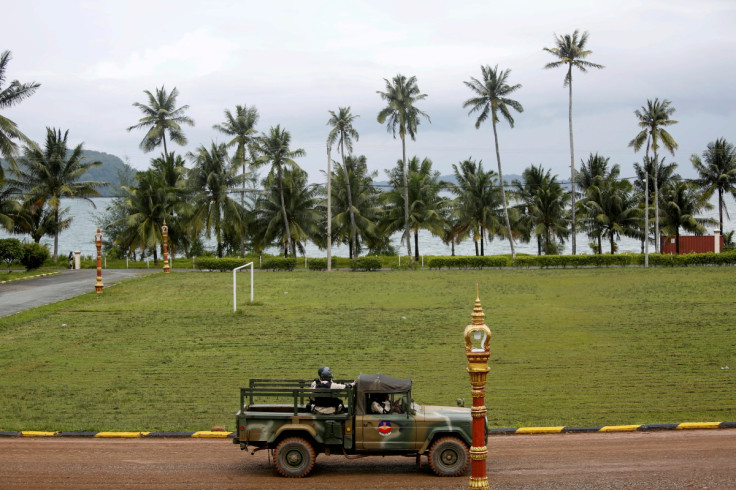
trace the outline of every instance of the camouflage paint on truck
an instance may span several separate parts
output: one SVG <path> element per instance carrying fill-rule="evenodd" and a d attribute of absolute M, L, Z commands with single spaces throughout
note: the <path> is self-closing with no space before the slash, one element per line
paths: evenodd
<path fill-rule="evenodd" d="M 236 415 L 237 435 L 234 441 L 242 449 L 273 450 L 278 470 L 285 476 L 306 476 L 312 467 L 302 470 L 303 458 L 322 453 L 366 454 L 383 455 L 388 454 L 429 455 L 431 469 L 443 476 L 452 476 L 465 470 L 469 461 L 468 450 L 472 442 L 472 418 L 470 409 L 459 407 L 423 406 L 413 402 L 411 396 L 411 380 L 394 378 L 380 374 L 374 375 L 361 374 L 355 384 L 343 390 L 314 390 L 309 387 L 311 380 L 251 380 L 249 388 L 241 388 L 241 409 Z M 317 396 L 340 397 L 345 406 L 345 413 L 330 415 L 313 414 L 308 409 L 308 401 Z M 388 398 L 391 409 L 389 413 L 371 413 L 371 400 Z M 282 471 L 278 458 L 279 446 L 288 441 L 281 464 L 288 466 L 293 463 L 300 471 Z"/>

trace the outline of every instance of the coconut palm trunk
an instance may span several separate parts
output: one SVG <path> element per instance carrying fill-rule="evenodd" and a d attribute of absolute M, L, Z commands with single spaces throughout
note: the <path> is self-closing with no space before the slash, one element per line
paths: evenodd
<path fill-rule="evenodd" d="M 285 241 L 285 252 L 286 256 L 292 255 L 291 254 L 289 222 L 287 214 L 284 196 L 282 173 L 281 167 L 279 167 L 277 172 L 279 189 L 282 212 L 283 217 L 284 221 Z"/>
<path fill-rule="evenodd" d="M 659 216 L 659 207 L 658 172 L 658 159 L 656 145 L 653 150 L 654 156 L 653 168 L 654 180 L 654 194 L 655 216 L 655 253 L 660 253 L 660 239 Z"/>
<path fill-rule="evenodd" d="M 403 184 L 404 206 L 405 228 L 405 238 L 407 247 L 407 251 L 410 262 L 412 259 L 412 253 L 410 229 L 409 214 L 409 203 L 408 180 L 408 170 L 405 145 L 405 136 L 402 132 L 401 136 L 402 144 L 403 177 Z"/>
<path fill-rule="evenodd" d="M 331 263 L 332 253 L 331 249 L 332 237 L 332 219 L 331 186 L 331 148 L 328 142 L 327 147 L 327 219 L 327 270 L 331 272 Z"/>
<path fill-rule="evenodd" d="M 356 230 L 355 218 L 354 211 L 349 173 L 348 171 L 344 154 L 344 144 L 342 138 L 340 142 L 341 159 L 342 157 L 344 175 L 346 183 L 346 188 L 348 200 L 349 213 L 351 229 L 350 237 L 350 258 L 355 258 L 357 255 Z"/>
<path fill-rule="evenodd" d="M 568 86 L 569 90 L 569 131 L 571 171 L 571 186 L 572 230 L 571 245 L 572 255 L 576 255 L 576 207 L 575 180 L 574 157 L 573 125 L 572 112 L 572 64 L 569 64 L 568 75 L 569 82 Z"/>
<path fill-rule="evenodd" d="M 516 257 L 515 250 L 508 213 L 508 209 L 503 175 L 498 142 L 496 122 L 495 117 L 491 117 L 492 122 L 494 137 L 496 155 L 503 203 L 504 217 L 508 235 L 509 242 L 512 254 L 512 258 L 514 261 Z"/>

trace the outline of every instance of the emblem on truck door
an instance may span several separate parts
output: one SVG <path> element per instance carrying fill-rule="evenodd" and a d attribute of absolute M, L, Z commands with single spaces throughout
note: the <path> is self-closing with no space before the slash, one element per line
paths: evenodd
<path fill-rule="evenodd" d="M 380 421 L 377 428 L 380 435 L 385 436 L 389 435 L 390 434 L 392 429 L 391 424 L 390 422 L 386 420 L 381 420 L 383 421 Z"/>

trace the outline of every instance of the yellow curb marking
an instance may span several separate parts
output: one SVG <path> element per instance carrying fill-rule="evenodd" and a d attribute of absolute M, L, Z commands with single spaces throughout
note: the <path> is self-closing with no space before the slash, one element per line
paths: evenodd
<path fill-rule="evenodd" d="M 720 422 L 697 422 L 699 423 L 691 422 L 686 423 L 682 423 L 677 426 L 677 429 L 715 429 L 719 428 Z"/>
<path fill-rule="evenodd" d="M 230 431 L 198 431 L 193 434 L 192 437 L 203 438 L 223 438 L 228 437 Z"/>
<path fill-rule="evenodd" d="M 55 432 L 43 431 L 21 431 L 21 435 L 24 437 L 48 437 L 53 436 L 57 433 Z"/>
<path fill-rule="evenodd" d="M 544 433 L 559 433 L 565 428 L 562 426 L 558 427 L 530 427 L 520 428 L 514 433 L 519 434 Z"/>
<path fill-rule="evenodd" d="M 600 429 L 599 432 L 617 432 L 636 431 L 642 425 L 619 425 L 617 426 L 605 426 Z"/>
<path fill-rule="evenodd" d="M 107 437 L 134 438 L 143 437 L 149 434 L 149 432 L 98 432 L 94 437 L 102 438 Z"/>

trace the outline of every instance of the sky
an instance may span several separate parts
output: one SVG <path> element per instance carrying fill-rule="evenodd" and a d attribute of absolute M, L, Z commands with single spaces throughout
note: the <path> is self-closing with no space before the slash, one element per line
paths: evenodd
<path fill-rule="evenodd" d="M 695 177 L 689 156 L 703 153 L 708 143 L 722 137 L 736 143 L 736 30 L 736 4 L 733 0 L 545 1 L 306 1 L 82 1 L 28 0 L 8 4 L 0 38 L 0 51 L 11 50 L 13 58 L 6 70 L 6 81 L 37 82 L 42 85 L 32 97 L 2 112 L 33 140 L 43 142 L 46 126 L 69 131 L 69 142 L 118 156 L 138 170 L 146 169 L 160 151 L 145 153 L 138 147 L 145 130 L 126 131 L 143 116 L 133 103 L 148 103 L 144 90 L 178 88 L 178 106 L 188 105 L 196 126 L 184 128 L 189 144 L 168 147 L 182 154 L 229 138 L 213 129 L 235 105 L 255 106 L 261 115 L 257 128 L 261 133 L 278 124 L 291 133 L 292 149 L 303 148 L 307 155 L 297 160 L 312 182 L 325 182 L 328 111 L 347 105 L 357 115 L 355 153 L 366 155 L 369 169 L 378 173 L 377 180 L 386 180 L 385 169 L 394 167 L 401 156 L 401 143 L 375 119 L 385 105 L 377 93 L 394 75 L 416 76 L 419 89 L 428 96 L 416 106 L 432 118 L 421 122 L 415 141 L 407 140 L 407 154 L 429 159 L 442 175 L 452 174 L 452 165 L 470 157 L 483 161 L 485 168 L 497 169 L 490 122 L 478 128 L 462 104 L 474 94 L 462 82 L 481 77 L 481 64 L 511 70 L 508 83 L 523 85 L 512 97 L 523 105 L 523 113 L 514 113 L 514 128 L 502 121 L 498 135 L 504 174 L 519 174 L 531 164 L 542 165 L 563 181 L 569 180 L 568 90 L 563 85 L 565 69 L 543 69 L 554 57 L 542 49 L 554 46 L 554 36 L 588 30 L 589 61 L 605 65 L 605 69 L 573 73 L 573 119 L 576 167 L 596 151 L 621 166 L 621 177 L 634 176 L 633 163 L 643 158 L 627 145 L 639 130 L 634 112 L 655 98 L 671 100 L 676 124 L 667 128 L 680 146 L 672 157 L 683 177 Z"/>

